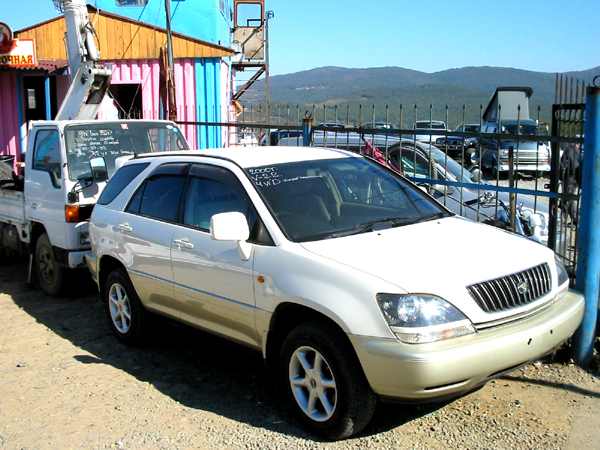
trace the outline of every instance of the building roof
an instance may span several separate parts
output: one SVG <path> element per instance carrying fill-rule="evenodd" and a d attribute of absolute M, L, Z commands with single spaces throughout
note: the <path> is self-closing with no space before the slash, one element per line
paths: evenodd
<path fill-rule="evenodd" d="M 97 35 L 97 46 L 100 51 L 102 60 L 147 59 L 158 59 L 160 55 L 160 47 L 167 47 L 167 34 L 166 29 L 103 11 L 91 5 L 87 5 L 91 23 L 94 27 Z M 14 32 L 14 39 L 35 39 L 36 52 L 38 61 L 60 61 L 64 64 L 67 59 L 65 41 L 66 24 L 62 15 L 52 19 Z M 173 58 L 203 58 L 230 57 L 235 52 L 230 48 L 219 45 L 173 32 L 172 34 Z"/>

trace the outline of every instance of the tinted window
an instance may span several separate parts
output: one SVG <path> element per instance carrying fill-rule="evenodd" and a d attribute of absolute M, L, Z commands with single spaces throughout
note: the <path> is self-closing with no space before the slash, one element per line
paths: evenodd
<path fill-rule="evenodd" d="M 173 222 L 177 221 L 179 205 L 185 182 L 185 176 L 181 175 L 166 175 L 160 174 L 152 177 L 145 181 L 132 200 L 126 210 L 132 213 L 138 213 L 145 216 L 168 221 Z"/>
<path fill-rule="evenodd" d="M 205 230 L 209 230 L 211 217 L 215 214 L 234 211 L 241 212 L 246 215 L 248 208 L 246 203 L 242 197 L 234 190 L 229 186 L 218 181 L 204 178 L 192 177 L 191 180 L 186 201 L 186 205 L 183 222 L 187 225 L 191 225 Z"/>
<path fill-rule="evenodd" d="M 258 244 L 271 245 L 273 241 L 248 197 L 245 190 L 235 175 L 226 169 L 212 166 L 197 164 L 192 167 L 189 173 L 189 181 L 185 197 L 183 220 L 183 224 L 208 231 L 210 227 L 210 220 L 213 215 L 226 212 L 242 212 L 247 218 L 250 230 L 249 241 Z"/>
<path fill-rule="evenodd" d="M 144 163 L 142 164 L 134 164 L 125 166 L 118 170 L 105 187 L 97 203 L 103 205 L 111 203 L 123 189 L 149 165 L 149 163 Z"/>

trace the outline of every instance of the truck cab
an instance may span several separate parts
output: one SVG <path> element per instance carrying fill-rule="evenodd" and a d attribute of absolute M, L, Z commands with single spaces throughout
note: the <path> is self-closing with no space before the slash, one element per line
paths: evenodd
<path fill-rule="evenodd" d="M 0 189 L 0 249 L 5 251 L 29 252 L 33 257 L 33 266 L 42 287 L 49 295 L 56 295 L 65 287 L 66 269 L 85 268 L 84 256 L 89 247 L 88 220 L 98 197 L 107 181 L 116 170 L 119 158 L 129 158 L 139 154 L 189 149 L 187 142 L 175 123 L 166 121 L 134 120 L 106 121 L 46 121 L 34 122 L 30 130 L 23 177 L 24 185 L 21 189 L 15 184 L 9 189 Z M 93 161 L 103 158 L 103 165 L 106 169 L 100 177 L 93 168 Z"/>

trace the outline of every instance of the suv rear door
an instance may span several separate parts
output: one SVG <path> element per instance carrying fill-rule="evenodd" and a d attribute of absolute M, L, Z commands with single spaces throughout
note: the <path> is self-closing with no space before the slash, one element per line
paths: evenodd
<path fill-rule="evenodd" d="M 159 165 L 140 186 L 123 212 L 119 214 L 116 226 L 116 243 L 126 264 L 133 283 L 140 298 L 146 307 L 172 316 L 179 317 L 173 286 L 173 273 L 171 267 L 171 251 L 174 225 L 178 218 L 181 197 L 190 163 Z"/>

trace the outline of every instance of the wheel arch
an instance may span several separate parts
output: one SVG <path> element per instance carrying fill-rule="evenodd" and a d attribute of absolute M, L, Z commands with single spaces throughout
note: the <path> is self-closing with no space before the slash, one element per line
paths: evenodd
<path fill-rule="evenodd" d="M 125 271 L 125 267 L 123 263 L 115 257 L 106 255 L 101 258 L 98 263 L 98 284 L 100 296 L 101 300 L 104 298 L 106 281 L 111 272 L 118 268 L 123 268 Z"/>
<path fill-rule="evenodd" d="M 41 235 L 48 233 L 43 223 L 39 222 L 31 222 L 30 229 L 30 235 L 29 246 L 31 254 L 35 253 L 35 249 L 36 247 L 37 241 Z"/>
<path fill-rule="evenodd" d="M 277 380 L 282 347 L 286 337 L 296 327 L 304 323 L 320 320 L 328 323 L 347 339 L 349 344 L 352 346 L 343 329 L 337 322 L 323 313 L 309 307 L 295 303 L 283 303 L 278 306 L 271 319 L 267 335 L 263 352 L 263 356 L 268 374 Z"/>

